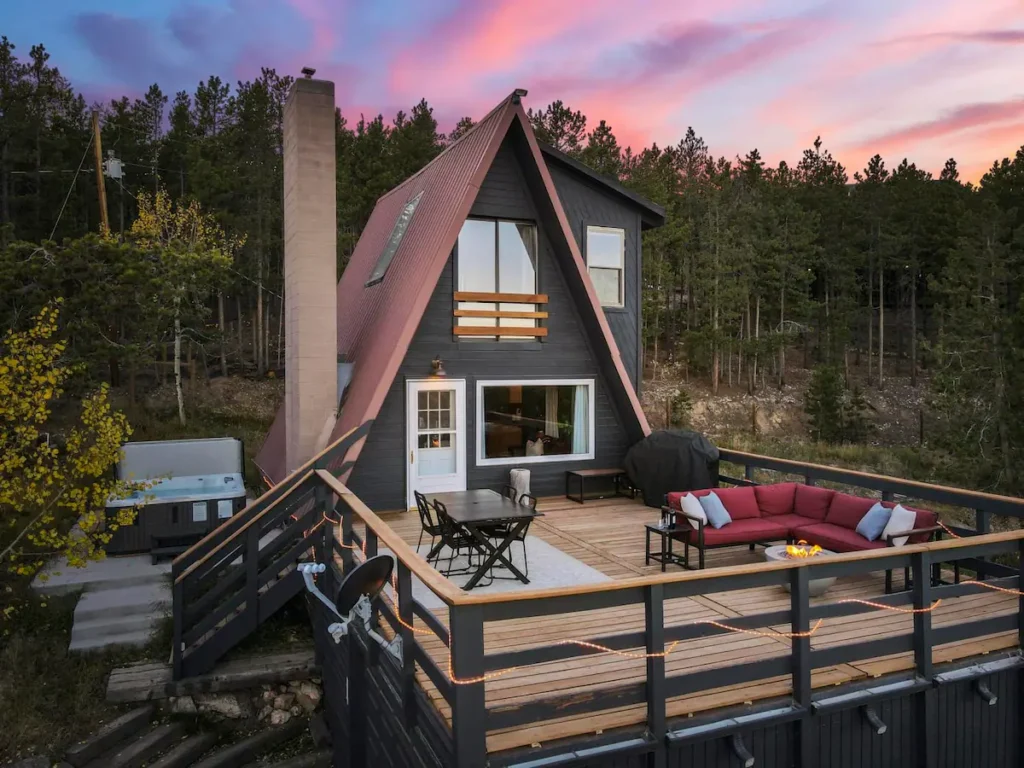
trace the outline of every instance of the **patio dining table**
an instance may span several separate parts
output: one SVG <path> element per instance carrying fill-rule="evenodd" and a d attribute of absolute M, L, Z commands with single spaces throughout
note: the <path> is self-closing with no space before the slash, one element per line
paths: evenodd
<path fill-rule="evenodd" d="M 447 510 L 449 517 L 468 531 L 476 544 L 477 551 L 483 556 L 480 566 L 463 588 L 468 591 L 474 588 L 494 564 L 498 563 L 510 571 L 521 583 L 528 584 L 529 580 L 511 561 L 507 554 L 510 546 L 529 526 L 533 519 L 544 515 L 529 507 L 521 505 L 490 489 L 476 489 L 467 491 L 439 493 L 429 496 L 430 500 L 440 500 Z M 499 543 L 495 544 L 485 533 L 486 529 L 502 526 L 507 526 L 507 533 Z M 439 543 L 434 549 L 439 550 L 443 543 Z M 432 550 L 428 558 L 437 553 Z"/>

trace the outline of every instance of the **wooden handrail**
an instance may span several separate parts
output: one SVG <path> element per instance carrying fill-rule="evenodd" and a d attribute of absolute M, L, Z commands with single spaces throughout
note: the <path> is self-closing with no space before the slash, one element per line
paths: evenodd
<path fill-rule="evenodd" d="M 510 303 L 533 304 L 548 304 L 548 294 L 497 293 L 477 292 L 467 292 L 455 291 L 453 300 L 458 301 L 489 303 Z"/>
<path fill-rule="evenodd" d="M 945 552 L 962 548 L 1024 539 L 1024 530 L 1019 529 L 1004 532 L 946 540 L 831 555 L 820 562 L 799 559 L 749 564 L 675 573 L 661 573 L 583 585 L 486 594 L 459 590 L 453 605 L 475 605 L 563 597 L 704 580 L 713 580 L 718 578 L 792 569 L 817 565 L 873 560 L 919 552 Z"/>
<path fill-rule="evenodd" d="M 549 313 L 545 311 L 514 311 L 492 310 L 455 309 L 453 313 L 455 317 L 480 318 L 519 319 L 548 319 Z"/>
<path fill-rule="evenodd" d="M 253 516 L 229 535 L 226 539 L 193 563 L 174 579 L 174 583 L 182 582 L 199 567 L 267 514 L 277 507 L 280 503 L 290 498 L 292 492 L 314 473 L 310 469 L 302 476 L 294 486 L 292 490 L 276 499 L 258 514 Z"/>
<path fill-rule="evenodd" d="M 344 499 L 349 508 L 377 535 L 379 545 L 387 547 L 420 581 L 445 602 L 450 605 L 459 603 L 466 593 L 439 573 L 413 548 L 371 510 L 346 486 L 329 472 L 321 469 L 316 471 L 316 475 L 336 494 Z"/>
<path fill-rule="evenodd" d="M 527 337 L 543 337 L 548 335 L 548 329 L 544 327 L 536 327 L 528 326 L 524 327 L 510 326 L 454 326 L 453 333 L 457 336 L 494 336 Z"/>

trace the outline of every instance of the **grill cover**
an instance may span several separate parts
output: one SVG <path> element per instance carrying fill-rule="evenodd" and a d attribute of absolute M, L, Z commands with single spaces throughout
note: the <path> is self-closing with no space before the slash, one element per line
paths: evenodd
<path fill-rule="evenodd" d="M 688 430 L 658 430 L 631 447 L 626 455 L 625 469 L 633 485 L 641 490 L 646 505 L 656 507 L 663 506 L 665 494 L 672 491 L 690 491 L 717 486 L 719 451 L 703 434 Z"/>

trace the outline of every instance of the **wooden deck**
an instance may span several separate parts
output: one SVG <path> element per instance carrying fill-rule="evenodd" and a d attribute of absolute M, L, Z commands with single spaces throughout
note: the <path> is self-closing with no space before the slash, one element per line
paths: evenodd
<path fill-rule="evenodd" d="M 616 580 L 660 571 L 659 565 L 644 566 L 644 523 L 658 521 L 658 511 L 625 499 L 592 500 L 583 505 L 560 498 L 545 498 L 538 505 L 546 516 L 535 521 L 530 533 Z M 604 653 L 505 671 L 485 683 L 487 706 L 513 709 L 550 696 L 576 693 L 584 699 L 601 689 L 645 680 L 645 660 Z M 485 627 L 485 650 L 489 653 L 525 649 L 561 640 L 591 638 L 644 628 L 643 605 L 618 608 L 488 623 Z M 789 654 L 788 626 L 763 628 L 762 634 L 732 633 L 678 643 L 666 660 L 667 675 L 722 668 L 739 663 Z M 753 589 L 665 601 L 665 627 L 710 619 L 728 623 L 730 618 L 790 608 L 790 595 L 779 586 Z M 487 747 L 492 752 L 637 724 L 645 721 L 644 703 L 487 733 Z M 914 617 L 891 609 L 826 620 L 810 640 L 815 649 L 911 632 Z M 668 717 L 683 717 L 712 709 L 786 695 L 792 690 L 790 676 L 766 680 L 757 685 L 729 686 L 668 700 Z M 945 600 L 931 615 L 935 627 L 1017 613 L 1017 596 L 993 591 Z M 815 669 L 811 681 L 816 689 L 913 668 L 911 652 Z M 1007 632 L 934 648 L 934 661 L 942 663 L 1017 646 L 1017 632 Z M 884 594 L 884 572 L 862 577 L 842 578 L 813 605 L 849 598 L 868 599 Z M 762 554 L 742 546 L 708 552 L 708 568 L 763 561 Z M 415 547 L 420 530 L 418 516 L 413 512 L 382 514 L 387 524 Z M 447 648 L 432 634 L 419 634 L 417 638 L 442 669 L 448 669 Z M 423 672 L 418 670 L 417 679 L 450 723 L 450 708 Z M 436 613 L 447 625 L 447 610 Z M 893 574 L 898 587 L 902 574 Z"/>

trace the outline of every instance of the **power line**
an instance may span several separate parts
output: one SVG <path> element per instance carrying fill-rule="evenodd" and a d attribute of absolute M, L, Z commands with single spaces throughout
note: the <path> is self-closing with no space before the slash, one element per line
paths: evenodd
<path fill-rule="evenodd" d="M 87 156 L 93 144 L 93 136 L 90 134 L 90 139 L 69 187 L 48 240 L 52 240 L 72 192 L 80 172 Z"/>

